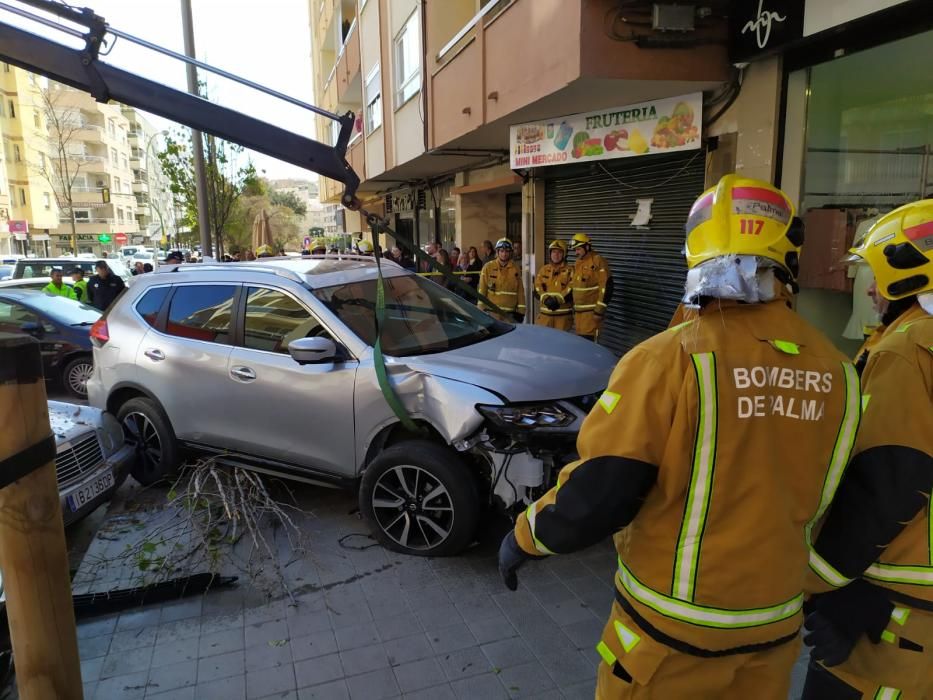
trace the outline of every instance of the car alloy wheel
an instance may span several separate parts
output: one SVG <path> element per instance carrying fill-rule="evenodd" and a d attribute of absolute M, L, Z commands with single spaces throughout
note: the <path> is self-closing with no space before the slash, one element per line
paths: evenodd
<path fill-rule="evenodd" d="M 123 426 L 126 443 L 134 448 L 138 462 L 143 471 L 149 473 L 160 473 L 162 469 L 162 458 L 163 450 L 161 440 L 155 426 L 147 416 L 140 412 L 128 412 L 123 419 Z"/>
<path fill-rule="evenodd" d="M 89 361 L 75 362 L 70 364 L 66 372 L 65 379 L 66 388 L 74 395 L 83 398 L 87 398 L 87 384 L 93 374 L 93 362 Z"/>
<path fill-rule="evenodd" d="M 380 476 L 375 485 L 373 492 L 372 506 L 376 521 L 385 534 L 402 547 L 417 550 L 429 550 L 439 546 L 448 538 L 454 525 L 454 508 L 450 493 L 440 480 L 426 470 L 414 465 L 397 465 Z"/>

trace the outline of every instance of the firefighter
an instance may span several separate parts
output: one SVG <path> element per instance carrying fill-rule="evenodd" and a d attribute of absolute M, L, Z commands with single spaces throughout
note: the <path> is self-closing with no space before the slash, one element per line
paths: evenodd
<path fill-rule="evenodd" d="M 872 267 L 878 291 L 889 303 L 882 320 L 888 324 L 871 348 L 862 377 L 863 411 L 854 453 L 811 553 L 811 566 L 827 594 L 814 597 L 806 624 L 810 632 L 804 641 L 814 646 L 803 698 L 859 698 L 933 698 L 933 545 L 933 518 L 930 501 L 933 478 L 933 198 L 905 205 L 881 217 L 870 229 L 862 245 L 852 251 Z"/>
<path fill-rule="evenodd" d="M 598 338 L 598 334 L 611 296 L 612 288 L 611 272 L 606 261 L 593 250 L 589 236 L 584 233 L 578 233 L 573 236 L 569 247 L 578 255 L 573 266 L 572 290 L 573 296 L 574 322 L 576 334 L 595 342 Z"/>
<path fill-rule="evenodd" d="M 573 267 L 566 264 L 567 244 L 562 241 L 554 241 L 548 246 L 550 262 L 542 267 L 535 279 L 535 294 L 540 300 L 541 304 L 536 324 L 565 331 L 571 330 L 573 318 L 571 286 Z"/>
<path fill-rule="evenodd" d="M 513 244 L 507 238 L 501 238 L 495 244 L 496 258 L 484 265 L 481 271 L 478 292 L 499 307 L 502 313 L 497 313 L 490 309 L 480 300 L 478 307 L 499 320 L 506 321 L 512 320 L 519 323 L 523 322 L 526 308 L 523 282 L 520 269 L 512 261 Z"/>
<path fill-rule="evenodd" d="M 554 487 L 522 513 L 500 547 L 499 569 L 508 588 L 517 589 L 517 569 L 528 559 L 578 551 L 626 528 L 625 537 L 617 537 L 618 563 L 613 607 L 597 649 L 601 657 L 597 691 L 598 698 L 787 698 L 791 669 L 797 657 L 808 556 L 807 526 L 831 501 L 833 480 L 844 465 L 859 418 L 859 387 L 854 369 L 828 340 L 787 307 L 784 284 L 796 277 L 803 229 L 786 194 L 768 184 L 728 174 L 693 205 L 686 227 L 688 276 L 684 302 L 700 306 L 696 320 L 652 337 L 627 353 L 615 368 L 607 388 L 582 425 L 577 444 L 579 459 L 563 468 Z"/>
<path fill-rule="evenodd" d="M 311 241 L 310 251 L 311 255 L 327 255 L 327 250 L 326 242 L 323 238 L 318 238 Z"/>
<path fill-rule="evenodd" d="M 359 255 L 366 256 L 373 256 L 374 251 L 374 247 L 372 242 L 365 239 L 361 239 L 357 244 L 357 250 Z"/>

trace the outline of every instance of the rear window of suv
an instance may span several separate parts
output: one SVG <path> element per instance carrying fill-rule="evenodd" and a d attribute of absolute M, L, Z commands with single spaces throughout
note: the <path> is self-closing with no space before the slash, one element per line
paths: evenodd
<path fill-rule="evenodd" d="M 230 342 L 233 303 L 237 287 L 229 285 L 192 285 L 177 287 L 171 300 L 165 332 L 171 335 L 192 339 L 226 344 Z"/>

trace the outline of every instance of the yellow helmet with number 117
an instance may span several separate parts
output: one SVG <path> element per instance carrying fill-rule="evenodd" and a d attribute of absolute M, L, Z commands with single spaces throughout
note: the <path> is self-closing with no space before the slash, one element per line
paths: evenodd
<path fill-rule="evenodd" d="M 572 237 L 570 245 L 570 249 L 573 250 L 585 245 L 589 245 L 591 241 L 590 237 L 586 234 L 581 232 L 582 233 L 577 233 Z"/>
<path fill-rule="evenodd" d="M 892 301 L 920 293 L 933 291 L 933 199 L 926 199 L 904 205 L 884 215 L 873 224 L 859 245 L 850 251 L 854 256 L 858 256 L 870 265 L 875 276 L 878 290 L 885 298 Z"/>
<path fill-rule="evenodd" d="M 795 215 L 795 209 L 789 198 L 779 189 L 768 183 L 731 174 L 723 177 L 716 186 L 704 192 L 692 207 L 686 225 L 686 254 L 688 267 L 692 268 L 714 258 L 732 255 L 748 255 L 772 259 L 795 279 L 799 271 L 799 255 L 804 237 L 802 222 Z"/>

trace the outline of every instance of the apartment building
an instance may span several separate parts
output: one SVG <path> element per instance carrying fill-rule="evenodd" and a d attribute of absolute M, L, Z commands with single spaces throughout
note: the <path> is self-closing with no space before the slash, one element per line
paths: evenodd
<path fill-rule="evenodd" d="M 58 226 L 59 213 L 52 185 L 41 173 L 49 164 L 49 147 L 42 93 L 47 83 L 45 79 L 23 70 L 4 63 L 0 65 L 0 165 L 0 254 L 19 254 L 30 251 L 43 254 L 49 251 L 50 232 Z"/>
<path fill-rule="evenodd" d="M 128 122 L 128 136 L 130 148 L 130 163 L 133 175 L 132 188 L 136 203 L 135 211 L 138 231 L 132 238 L 132 242 L 156 245 L 162 240 L 177 235 L 176 216 L 174 200 L 168 179 L 157 156 L 163 146 L 162 137 L 166 134 L 156 129 L 140 111 L 123 105 L 122 113 Z"/>
<path fill-rule="evenodd" d="M 62 212 L 56 229 L 52 231 L 52 254 L 67 254 L 77 244 L 77 253 L 103 254 L 129 242 L 143 240 L 136 217 L 137 203 L 133 188 L 134 168 L 139 168 L 139 158 L 134 158 L 129 138 L 130 126 L 119 105 L 98 103 L 90 94 L 56 83 L 49 83 L 52 104 L 62 120 L 73 128 L 65 148 L 70 165 L 77 173 L 73 180 L 72 193 L 75 235 L 72 231 L 72 221 L 67 211 Z"/>

